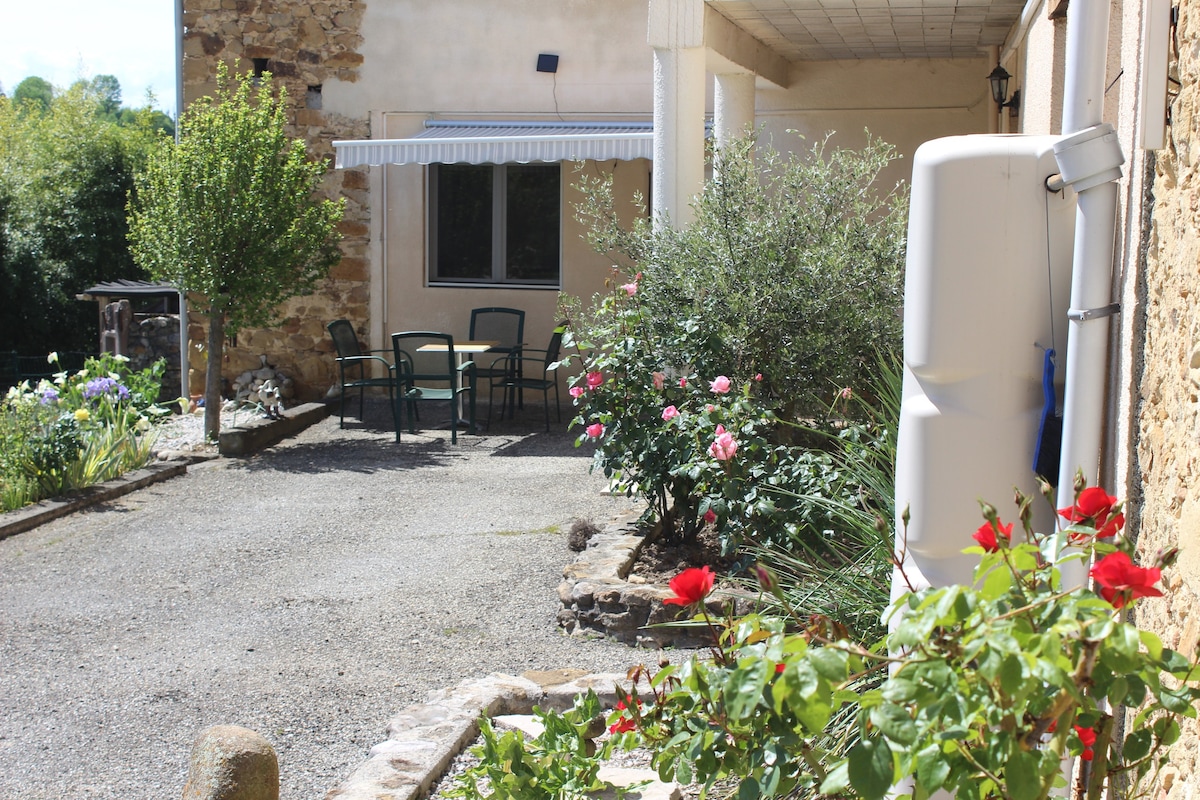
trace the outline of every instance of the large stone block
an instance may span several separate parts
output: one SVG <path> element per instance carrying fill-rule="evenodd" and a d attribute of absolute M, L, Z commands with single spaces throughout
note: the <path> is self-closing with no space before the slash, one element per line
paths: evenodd
<path fill-rule="evenodd" d="M 193 746 L 187 782 L 183 792 L 183 800 L 279 800 L 279 768 L 275 751 L 267 740 L 253 731 L 238 726 L 222 725 L 209 728 L 201 732 Z"/>

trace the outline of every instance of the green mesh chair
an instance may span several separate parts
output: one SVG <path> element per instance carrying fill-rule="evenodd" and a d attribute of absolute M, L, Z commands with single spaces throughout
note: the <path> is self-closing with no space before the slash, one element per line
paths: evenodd
<path fill-rule="evenodd" d="M 394 407 L 393 396 L 395 383 L 392 364 L 384 357 L 372 354 L 388 352 L 384 350 L 363 351 L 353 326 L 348 320 L 338 319 L 327 325 L 335 346 L 340 382 L 339 426 L 344 429 L 346 390 L 358 390 L 360 403 L 359 418 L 363 415 L 363 399 L 366 388 L 387 388 L 389 396 L 389 405 Z M 377 374 L 382 369 L 384 376 Z"/>
<path fill-rule="evenodd" d="M 515 359 L 515 368 L 501 382 L 493 382 L 489 388 L 489 399 L 488 422 L 490 427 L 492 398 L 491 393 L 498 388 L 503 389 L 505 398 L 501 411 L 502 418 L 506 405 L 509 409 L 509 416 L 512 416 L 511 398 L 522 390 L 541 391 L 543 396 L 546 432 L 550 431 L 548 394 L 551 388 L 555 391 L 557 420 L 561 423 L 561 408 L 558 384 L 557 369 L 560 357 L 561 341 L 565 331 L 565 325 L 554 329 L 549 345 L 545 350 L 523 349 L 521 356 Z"/>
<path fill-rule="evenodd" d="M 396 440 L 400 441 L 402 422 L 406 410 L 410 434 L 415 432 L 416 409 L 420 403 L 437 402 L 447 403 L 449 407 L 452 442 L 456 443 L 459 424 L 463 417 L 463 402 L 467 402 L 467 422 L 471 431 L 475 426 L 476 382 L 475 363 L 469 360 L 458 364 L 452 334 L 428 331 L 406 331 L 392 334 L 393 356 L 395 361 L 396 392 L 392 401 L 396 423 Z"/>

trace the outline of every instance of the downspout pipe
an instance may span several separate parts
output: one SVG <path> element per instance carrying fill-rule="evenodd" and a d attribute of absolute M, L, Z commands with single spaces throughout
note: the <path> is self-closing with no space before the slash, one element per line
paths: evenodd
<path fill-rule="evenodd" d="M 175 140 L 178 145 L 180 138 L 180 122 L 184 105 L 183 86 L 183 59 L 184 55 L 183 42 L 184 33 L 183 12 L 183 0 L 175 0 L 175 65 L 176 69 L 175 82 L 176 87 L 175 108 Z M 180 397 L 184 403 L 183 408 L 187 408 L 186 404 L 190 397 L 190 351 L 188 339 L 188 312 L 186 292 L 181 290 L 179 294 L 180 375 Z"/>
<path fill-rule="evenodd" d="M 1057 507 L 1062 508 L 1073 506 L 1075 473 L 1081 470 L 1089 485 L 1097 485 L 1104 419 L 1109 333 L 1108 317 L 1118 310 L 1112 301 L 1112 272 L 1119 177 L 1124 159 L 1113 126 L 1102 123 L 1104 87 L 1110 11 L 1106 0 L 1083 0 L 1069 4 L 1068 14 L 1063 127 L 1064 138 L 1053 147 L 1065 183 L 1078 191 L 1067 341 L 1062 445 L 1057 488 Z M 1084 583 L 1087 566 L 1074 561 L 1063 573 L 1064 589 Z"/>

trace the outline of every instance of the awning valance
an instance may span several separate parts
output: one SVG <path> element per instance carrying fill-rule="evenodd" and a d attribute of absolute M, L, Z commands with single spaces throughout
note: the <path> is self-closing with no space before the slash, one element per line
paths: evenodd
<path fill-rule="evenodd" d="M 653 134 L 651 122 L 511 122 L 438 120 L 426 122 L 426 129 L 412 138 L 388 140 L 352 140 L 334 141 L 337 168 L 349 168 L 363 165 L 452 163 L 489 164 L 599 160 L 652 159 Z"/>

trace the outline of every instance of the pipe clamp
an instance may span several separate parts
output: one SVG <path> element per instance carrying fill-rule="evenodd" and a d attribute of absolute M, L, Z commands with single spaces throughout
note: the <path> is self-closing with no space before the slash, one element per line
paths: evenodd
<path fill-rule="evenodd" d="M 1109 317 L 1120 313 L 1121 309 L 1120 303 L 1112 303 L 1104 307 L 1093 309 L 1068 309 L 1067 316 L 1069 320 L 1079 322 Z"/>

